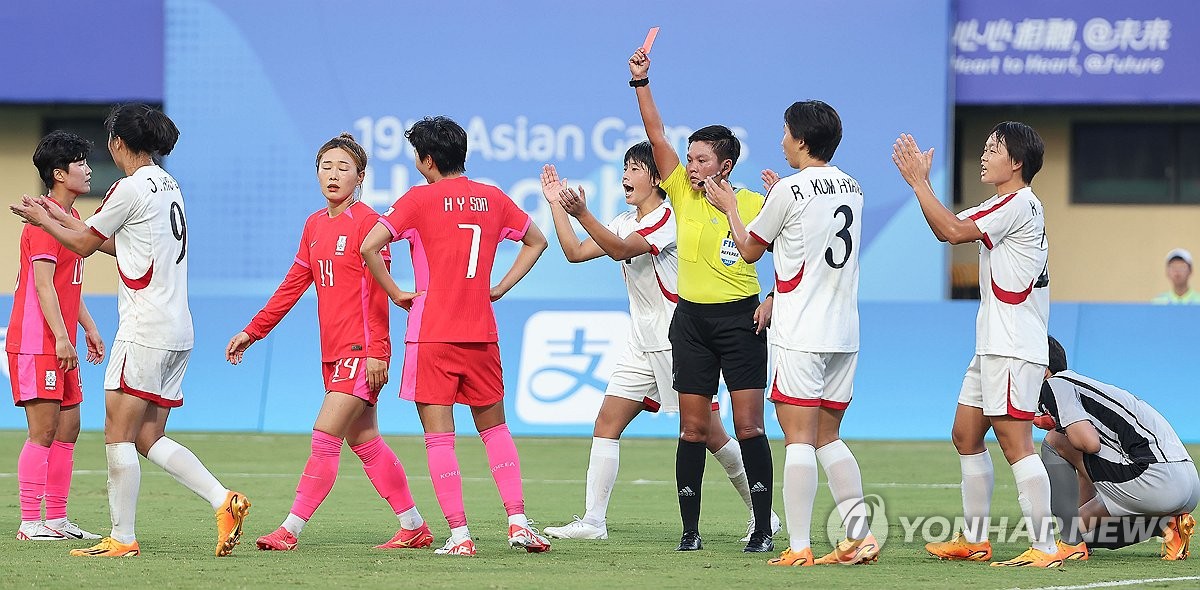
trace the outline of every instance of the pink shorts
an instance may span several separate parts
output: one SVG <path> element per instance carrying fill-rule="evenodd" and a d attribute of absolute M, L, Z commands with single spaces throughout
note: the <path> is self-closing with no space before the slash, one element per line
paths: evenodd
<path fill-rule="evenodd" d="M 374 406 L 377 402 L 379 390 L 371 391 L 368 386 L 366 375 L 366 358 L 358 358 L 345 358 L 335 361 L 322 363 L 324 380 L 326 391 L 342 393 L 363 399 L 369 405 Z"/>
<path fill-rule="evenodd" d="M 81 379 L 78 368 L 65 372 L 59 368 L 56 355 L 46 355 L 22 354 L 9 352 L 8 358 L 12 392 L 15 405 L 22 406 L 27 402 L 40 399 L 59 401 L 62 407 L 70 407 L 82 403 L 82 390 Z"/>

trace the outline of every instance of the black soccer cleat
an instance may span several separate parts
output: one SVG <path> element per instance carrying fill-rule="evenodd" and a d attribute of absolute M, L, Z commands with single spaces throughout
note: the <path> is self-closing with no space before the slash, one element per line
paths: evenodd
<path fill-rule="evenodd" d="M 775 550 L 772 537 L 764 532 L 756 531 L 751 534 L 750 539 L 743 551 L 748 553 L 753 552 L 773 552 Z"/>
<path fill-rule="evenodd" d="M 702 541 L 698 531 L 694 530 L 683 531 L 679 545 L 675 551 L 695 551 L 703 548 Z"/>

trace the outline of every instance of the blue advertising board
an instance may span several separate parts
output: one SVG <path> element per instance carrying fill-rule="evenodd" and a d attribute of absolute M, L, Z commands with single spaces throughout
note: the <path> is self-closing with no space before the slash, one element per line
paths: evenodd
<path fill-rule="evenodd" d="M 164 82 L 164 8 L 162 0 L 123 0 L 119 2 L 97 2 L 89 0 L 56 0 L 52 2 L 13 2 L 0 11 L 0 70 L 4 79 L 0 86 L 0 103 L 107 103 L 127 101 L 162 103 Z"/>
<path fill-rule="evenodd" d="M 624 149 L 645 138 L 626 62 L 652 25 L 662 27 L 651 54 L 651 83 L 669 134 L 681 154 L 691 131 L 714 122 L 730 126 L 744 142 L 734 182 L 761 190 L 760 170 L 788 171 L 780 149 L 783 110 L 797 100 L 819 98 L 839 109 L 845 136 L 833 162 L 859 179 L 866 195 L 861 250 L 863 299 L 934 301 L 945 297 L 944 250 L 931 238 L 911 193 L 889 161 L 890 146 L 900 132 L 912 132 L 931 145 L 947 145 L 949 108 L 946 43 L 950 21 L 948 0 L 901 5 L 888 2 L 760 2 L 730 11 L 728 3 L 700 0 L 687 7 L 625 0 L 604 3 L 480 2 L 458 0 L 429 4 L 370 1 L 338 4 L 314 1 L 167 0 L 166 107 L 183 134 L 168 164 L 188 195 L 192 282 L 195 293 L 268 295 L 292 261 L 305 217 L 325 204 L 313 175 L 315 151 L 330 137 L 349 130 L 362 142 L 372 157 L 362 199 L 382 212 L 420 178 L 403 132 L 417 118 L 441 114 L 457 119 L 469 136 L 468 176 L 500 185 L 551 236 L 549 210 L 539 190 L 542 164 L 554 163 L 568 181 L 585 186 L 593 212 L 606 221 L 625 208 L 620 181 Z M 624 299 L 625 289 L 615 269 L 570 266 L 552 242 L 550 251 L 511 295 L 520 299 Z M 934 184 L 946 195 L 948 150 L 938 150 Z M 496 268 L 505 270 L 518 249 L 510 242 L 502 247 Z M 398 280 L 411 281 L 409 264 L 404 260 L 393 266 Z M 766 263 L 759 274 L 769 285 L 772 273 Z M 904 44 L 904 52 L 880 50 Z"/>
<path fill-rule="evenodd" d="M 170 415 L 172 430 L 309 433 L 323 397 L 315 299 L 304 297 L 269 337 L 249 348 L 241 365 L 231 366 L 224 359 L 225 344 L 263 304 L 262 298 L 244 297 L 192 297 L 191 304 L 197 340 L 184 382 L 185 404 Z M 890 303 L 861 304 L 861 347 L 853 400 L 841 430 L 848 439 L 941 439 L 948 438 L 962 376 L 973 353 L 976 302 Z M 589 436 L 612 368 L 624 350 L 629 319 L 623 301 L 503 300 L 497 303 L 508 422 L 515 435 Z M 1050 330 L 1066 347 L 1073 370 L 1127 389 L 1160 410 L 1186 442 L 1200 442 L 1200 424 L 1193 420 L 1199 377 L 1200 306 L 1053 303 Z M 401 358 L 395 358 L 378 406 L 381 430 L 394 434 L 418 434 L 422 430 L 413 404 L 398 398 Z M 84 430 L 100 430 L 105 422 L 102 389 L 104 365 L 82 367 L 85 395 L 81 413 Z M 625 430 L 629 436 L 676 437 L 678 415 L 644 413 Z M 116 304 L 114 296 L 88 296 L 88 306 L 109 346 L 116 327 Z M 10 405 L 0 411 L 0 428 L 25 429 L 24 412 Z M 767 404 L 766 426 L 772 439 L 782 436 L 771 404 Z M 403 311 L 393 314 L 392 339 L 403 338 Z M 732 427 L 727 391 L 718 396 L 727 426 Z M 470 432 L 470 414 L 463 407 L 456 418 L 462 432 Z M 0 296 L 0 313 L 11 309 L 12 296 Z M 8 384 L 7 363 L 2 363 L 0 374 Z"/>
<path fill-rule="evenodd" d="M 955 27 L 951 37 L 955 52 L 953 63 L 957 104 L 1196 104 L 1200 100 L 1200 14 L 1193 0 L 1159 0 L 1152 2 L 1130 2 L 1122 0 L 1094 0 L 1073 2 L 958 0 Z"/>

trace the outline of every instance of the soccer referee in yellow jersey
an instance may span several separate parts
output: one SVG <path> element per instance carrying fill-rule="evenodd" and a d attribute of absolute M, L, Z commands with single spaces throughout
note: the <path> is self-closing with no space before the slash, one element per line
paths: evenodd
<path fill-rule="evenodd" d="M 745 552 L 772 552 L 776 518 L 771 509 L 773 483 L 771 452 L 764 428 L 764 393 L 767 377 L 766 327 L 770 319 L 771 300 L 759 305 L 759 283 L 753 266 L 743 261 L 731 236 L 727 217 L 705 200 L 702 188 L 705 178 L 724 179 L 730 175 L 740 153 L 740 142 L 726 126 L 714 125 L 699 129 L 688 138 L 687 164 L 682 165 L 666 135 L 649 87 L 649 59 L 640 48 L 628 61 L 643 123 L 659 170 L 668 175 L 660 187 L 667 193 L 676 216 L 679 263 L 679 301 L 668 333 L 672 348 L 674 387 L 680 394 L 681 429 L 676 462 L 676 476 L 683 532 L 677 551 L 700 550 L 699 520 L 701 492 L 712 401 L 717 392 L 719 378 L 723 375 L 731 396 L 736 436 L 740 444 L 753 507 L 753 524 Z M 764 203 L 763 195 L 743 189 L 736 192 L 739 214 L 747 222 L 757 216 Z"/>

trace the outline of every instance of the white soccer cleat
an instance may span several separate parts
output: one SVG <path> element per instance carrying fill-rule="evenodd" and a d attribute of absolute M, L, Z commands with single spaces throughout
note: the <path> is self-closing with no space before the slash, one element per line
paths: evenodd
<path fill-rule="evenodd" d="M 545 537 L 541 535 L 531 526 L 521 526 L 513 523 L 509 528 L 508 538 L 510 547 L 515 548 L 522 548 L 531 553 L 538 553 L 545 552 L 550 550 L 550 543 Z"/>
<path fill-rule="evenodd" d="M 472 538 L 468 537 L 460 542 L 455 542 L 453 538 L 448 538 L 443 547 L 434 550 L 434 554 L 441 555 L 464 556 L 476 556 L 476 550 L 475 545 Z"/>
<path fill-rule="evenodd" d="M 781 530 L 782 524 L 777 514 L 772 510 L 771 517 L 771 536 L 773 536 Z M 741 539 L 741 542 L 749 542 L 751 535 L 755 528 L 755 520 L 752 514 L 751 517 L 748 521 L 746 536 Z"/>
<path fill-rule="evenodd" d="M 35 522 L 22 522 L 16 534 L 16 539 L 20 541 L 55 541 L 66 540 L 70 537 L 65 536 L 59 532 L 46 527 L 43 521 Z"/>
<path fill-rule="evenodd" d="M 571 523 L 558 527 L 548 527 L 542 530 L 550 538 L 570 539 L 603 540 L 608 538 L 607 530 L 605 525 L 597 526 L 587 523 L 582 520 L 576 515 Z"/>
<path fill-rule="evenodd" d="M 46 521 L 46 527 L 56 532 L 69 539 L 82 540 L 99 540 L 102 536 L 84 530 L 74 523 L 65 518 L 58 522 L 52 521 Z"/>

